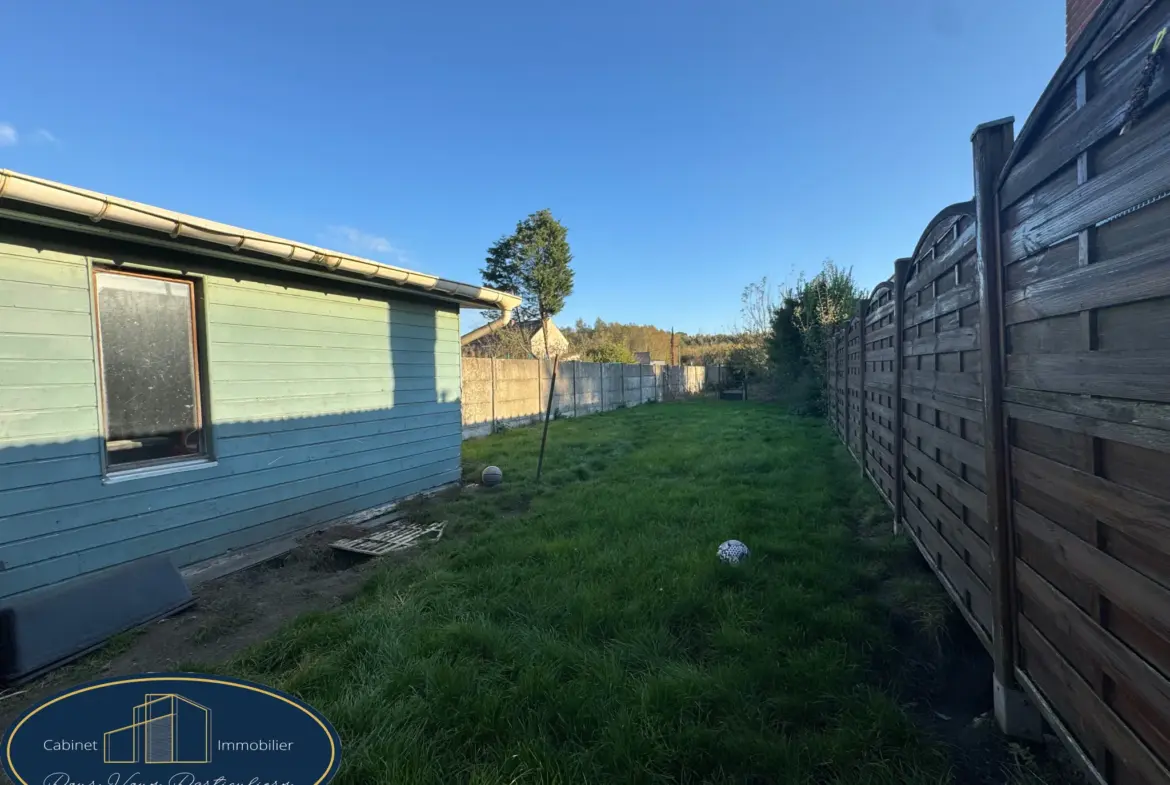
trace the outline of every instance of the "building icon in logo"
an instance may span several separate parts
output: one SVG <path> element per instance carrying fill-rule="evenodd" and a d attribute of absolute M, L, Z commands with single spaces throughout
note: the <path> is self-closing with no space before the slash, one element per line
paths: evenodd
<path fill-rule="evenodd" d="M 110 764 L 130 764 L 209 763 L 211 759 L 211 710 L 178 694 L 146 694 L 143 703 L 133 707 L 132 724 L 105 732 L 103 740 L 104 762 Z"/>

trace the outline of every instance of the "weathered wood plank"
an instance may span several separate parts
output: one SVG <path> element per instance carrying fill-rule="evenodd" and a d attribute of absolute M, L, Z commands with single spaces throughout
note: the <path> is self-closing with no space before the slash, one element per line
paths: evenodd
<path fill-rule="evenodd" d="M 1031 484 L 1048 494 L 1069 504 L 1091 510 L 1095 516 L 1131 538 L 1158 552 L 1165 553 L 1170 552 L 1170 501 L 1153 496 L 1018 448 L 1012 448 L 1013 475 L 1017 481 Z"/>
<path fill-rule="evenodd" d="M 991 581 L 990 567 L 991 555 L 988 542 L 983 534 L 965 523 L 927 488 L 907 475 L 904 479 L 907 493 L 918 501 L 922 513 L 932 524 L 936 523 L 952 545 L 960 555 L 965 555 L 960 549 L 965 550 L 970 556 L 970 562 L 978 571 L 979 578 L 990 591 Z"/>
<path fill-rule="evenodd" d="M 982 404 L 978 399 L 949 394 L 904 384 L 902 388 L 902 397 L 906 400 L 936 409 L 970 420 L 983 421 L 983 409 Z M 904 378 L 910 371 L 903 371 Z"/>
<path fill-rule="evenodd" d="M 1078 395 L 1030 390 L 1022 388 L 1006 387 L 1004 399 L 1020 405 L 1063 412 L 1085 418 L 1090 418 L 1111 423 L 1135 425 L 1161 430 L 1170 430 L 1170 406 L 1158 403 L 1101 398 L 1088 398 Z"/>
<path fill-rule="evenodd" d="M 976 247 L 976 229 L 972 214 L 968 219 L 968 223 L 959 236 L 958 240 L 952 244 L 941 253 L 936 255 L 934 259 L 920 263 L 916 275 L 907 283 L 905 295 L 909 296 L 914 294 L 950 270 L 961 260 L 975 251 Z"/>
<path fill-rule="evenodd" d="M 1007 385 L 1038 390 L 1164 402 L 1170 402 L 1170 351 L 1153 350 L 1133 351 L 1089 351 L 1058 354 L 1012 354 L 1007 357 Z"/>
<path fill-rule="evenodd" d="M 1114 604 L 1126 610 L 1164 640 L 1170 640 L 1170 591 L 1133 569 L 1017 501 L 1014 505 L 1015 519 L 1018 527 L 1045 545 L 1046 552 L 1064 569 L 1081 581 L 1094 586 Z"/>
<path fill-rule="evenodd" d="M 991 594 L 989 590 L 944 537 L 939 533 L 913 504 L 906 504 L 905 508 L 908 522 L 922 543 L 933 556 L 932 564 L 943 572 L 955 589 L 962 607 L 971 612 L 986 637 L 992 628 Z M 937 560 L 941 557 L 942 562 L 940 567 Z"/>
<path fill-rule="evenodd" d="M 979 292 L 974 282 L 967 282 L 940 295 L 932 302 L 919 308 L 906 310 L 904 328 L 908 328 L 941 316 L 951 313 L 978 302 L 979 298 Z"/>
<path fill-rule="evenodd" d="M 921 440 L 924 446 L 932 449 L 937 448 L 965 464 L 981 472 L 984 471 L 984 448 L 957 435 L 942 430 L 928 423 L 911 416 L 904 416 L 903 426 L 908 436 Z"/>
<path fill-rule="evenodd" d="M 1054 674 L 1066 699 L 1077 708 L 1079 724 L 1088 724 L 1105 740 L 1110 750 L 1119 760 L 1119 764 L 1137 773 L 1150 783 L 1170 782 L 1170 772 L 1137 737 L 1134 733 L 1094 691 L 1091 685 L 1082 678 L 1042 634 L 1026 619 L 1019 619 L 1021 642 L 1042 659 L 1046 668 Z"/>
<path fill-rule="evenodd" d="M 907 465 L 917 469 L 931 482 L 943 489 L 976 514 L 985 514 L 986 506 L 986 498 L 984 493 L 938 463 L 909 442 L 904 442 L 904 459 Z"/>
<path fill-rule="evenodd" d="M 909 340 L 903 341 L 903 351 L 906 356 L 930 355 L 947 352 L 970 351 L 980 349 L 978 327 L 960 327 L 954 329 Z"/>
<path fill-rule="evenodd" d="M 892 422 L 894 418 L 894 411 L 893 409 L 875 401 L 869 401 L 866 406 L 867 414 L 871 413 L 876 414 Z"/>
<path fill-rule="evenodd" d="M 903 377 L 904 383 L 917 390 L 932 392 L 946 393 L 975 400 L 980 400 L 982 393 L 980 372 L 946 372 L 921 370 L 903 370 Z"/>
<path fill-rule="evenodd" d="M 1024 562 L 1017 562 L 1019 591 L 1036 604 L 1043 619 L 1032 619 L 1036 623 L 1050 624 L 1104 668 L 1115 682 L 1125 685 L 1131 694 L 1143 696 L 1151 717 L 1165 728 L 1170 722 L 1170 681 L 1111 633 L 1082 611 L 1055 587 Z M 1139 716 L 1123 717 L 1131 726 L 1142 722 L 1143 718 Z"/>
<path fill-rule="evenodd" d="M 1170 248 L 1162 244 L 1142 248 L 1110 261 L 1101 261 L 1046 280 L 1041 280 L 1006 294 L 1004 313 L 1007 325 L 1086 310 L 1170 296 L 1170 275 L 1167 271 L 1170 260 Z"/>
<path fill-rule="evenodd" d="M 1009 417 L 1087 435 L 1170 453 L 1170 430 L 1106 420 L 1092 415 L 1075 413 L 1008 402 L 1006 408 Z M 1099 403 L 1107 399 L 1088 399 L 1093 403 Z"/>
<path fill-rule="evenodd" d="M 881 305 L 875 306 L 868 310 L 866 317 L 867 325 L 874 325 L 893 313 L 894 309 L 892 300 Z M 870 332 L 867 329 L 867 334 Z"/>
<path fill-rule="evenodd" d="M 1115 78 L 1105 83 L 1082 109 L 1072 115 L 1012 168 L 1000 191 L 1001 204 L 1006 207 L 1014 203 L 1080 154 L 1121 127 L 1133 83 L 1132 79 Z M 1151 86 L 1147 106 L 1152 108 L 1165 97 L 1170 88 L 1170 80 L 1159 78 Z"/>
<path fill-rule="evenodd" d="M 871 439 L 871 445 L 879 448 L 886 453 L 890 453 L 894 439 L 894 434 L 890 429 L 872 419 L 867 419 L 866 424 L 867 431 L 871 437 L 875 435 L 883 437 L 885 441 L 879 442 Z M 890 444 L 890 447 L 885 446 Z"/>
<path fill-rule="evenodd" d="M 866 389 L 884 392 L 886 394 L 892 395 L 894 390 L 894 375 L 892 371 L 890 372 L 871 372 L 866 375 L 865 384 Z"/>
<path fill-rule="evenodd" d="M 1008 228 L 1003 234 L 1004 264 L 1011 264 L 1043 249 L 1062 239 L 1170 190 L 1170 138 L 1163 134 L 1154 142 L 1113 169 L 1093 178 L 1072 192 L 1047 204 L 1016 226 Z"/>

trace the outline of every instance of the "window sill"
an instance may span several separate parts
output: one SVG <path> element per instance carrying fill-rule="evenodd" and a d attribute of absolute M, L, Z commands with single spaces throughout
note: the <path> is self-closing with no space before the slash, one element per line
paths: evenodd
<path fill-rule="evenodd" d="M 154 466 L 146 466 L 110 473 L 102 478 L 102 484 L 114 484 L 137 479 L 160 476 L 216 467 L 218 462 L 212 459 L 201 457 L 195 459 L 180 461 Z"/>

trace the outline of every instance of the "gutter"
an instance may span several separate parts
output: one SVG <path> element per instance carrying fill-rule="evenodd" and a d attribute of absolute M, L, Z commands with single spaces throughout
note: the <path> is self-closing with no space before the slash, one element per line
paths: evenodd
<path fill-rule="evenodd" d="M 303 265 L 320 268 L 324 272 L 341 273 L 407 291 L 441 297 L 474 307 L 502 309 L 507 313 L 520 304 L 521 298 L 504 292 L 441 278 L 386 264 L 151 206 L 7 170 L 0 168 L 0 204 L 9 200 L 65 212 L 86 217 L 95 224 L 112 223 L 160 233 L 179 243 L 185 250 L 207 254 L 207 250 L 195 245 L 186 245 L 182 241 L 194 241 L 219 245 L 232 252 L 244 251 L 276 260 L 278 266 L 305 272 Z M 39 216 L 16 209 L 2 210 L 5 215 L 20 220 L 58 224 L 41 220 Z M 237 261 L 250 262 L 250 257 L 240 257 Z M 223 253 L 210 253 L 216 256 L 231 256 Z"/>
<path fill-rule="evenodd" d="M 465 346 L 476 340 L 485 336 L 507 325 L 512 317 L 512 308 L 508 307 L 503 310 L 501 317 L 491 322 L 473 330 L 461 337 L 461 345 Z"/>

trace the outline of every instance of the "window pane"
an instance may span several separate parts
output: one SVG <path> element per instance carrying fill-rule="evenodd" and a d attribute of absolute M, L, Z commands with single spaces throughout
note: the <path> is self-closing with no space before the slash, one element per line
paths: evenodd
<path fill-rule="evenodd" d="M 105 388 L 108 461 L 111 465 L 196 454 L 201 451 L 195 367 L 192 302 L 192 284 L 184 281 L 172 281 L 102 272 L 96 275 L 101 348 Z"/>

